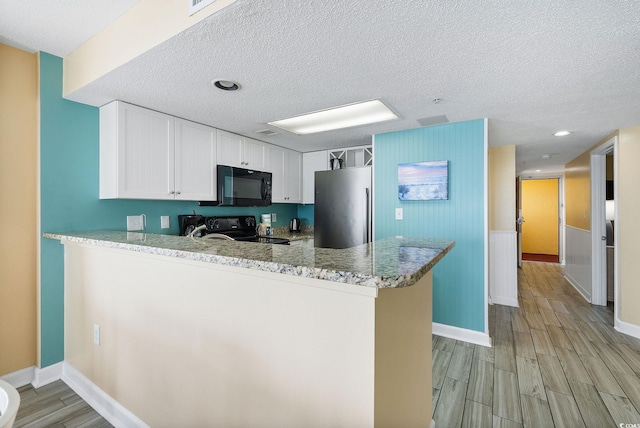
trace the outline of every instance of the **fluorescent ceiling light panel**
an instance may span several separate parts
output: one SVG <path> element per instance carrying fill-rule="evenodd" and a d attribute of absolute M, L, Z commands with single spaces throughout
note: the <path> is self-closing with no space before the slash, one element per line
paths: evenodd
<path fill-rule="evenodd" d="M 397 119 L 399 117 L 391 111 L 386 105 L 379 100 L 374 100 L 347 105 L 276 121 L 268 124 L 277 127 L 298 135 L 303 135 L 363 125 Z"/>

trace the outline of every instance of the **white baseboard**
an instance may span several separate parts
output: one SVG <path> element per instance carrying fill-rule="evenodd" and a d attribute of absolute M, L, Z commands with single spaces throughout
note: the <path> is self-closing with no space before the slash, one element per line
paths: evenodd
<path fill-rule="evenodd" d="M 582 288 L 578 282 L 573 279 L 570 275 L 566 274 L 564 276 L 565 278 L 584 299 L 589 303 L 591 303 L 591 296 Z"/>
<path fill-rule="evenodd" d="M 150 427 L 92 382 L 85 376 L 71 365 L 65 362 L 62 376 L 62 380 L 92 407 L 110 423 L 116 427 L 135 427 L 148 428 Z"/>
<path fill-rule="evenodd" d="M 432 323 L 432 333 L 439 336 L 447 337 L 452 339 L 459 340 L 487 347 L 492 347 L 491 339 L 487 333 L 484 333 L 438 323 Z"/>
<path fill-rule="evenodd" d="M 618 319 L 615 319 L 614 326 L 615 329 L 620 332 L 634 337 L 640 339 L 640 327 L 629 323 L 624 322 Z"/>
<path fill-rule="evenodd" d="M 32 366 L 30 367 L 13 372 L 0 377 L 0 379 L 8 383 L 14 387 L 14 388 L 18 388 L 30 384 L 33 380 L 36 367 Z"/>
<path fill-rule="evenodd" d="M 492 302 L 489 304 L 496 304 L 515 307 L 519 307 L 518 299 L 516 298 L 511 298 L 507 297 L 497 296 L 498 297 L 493 297 L 491 298 Z"/>
<path fill-rule="evenodd" d="M 53 382 L 61 379 L 62 375 L 63 367 L 64 362 L 60 362 L 43 368 L 35 368 L 33 380 L 31 383 L 35 389 L 44 386 Z"/>

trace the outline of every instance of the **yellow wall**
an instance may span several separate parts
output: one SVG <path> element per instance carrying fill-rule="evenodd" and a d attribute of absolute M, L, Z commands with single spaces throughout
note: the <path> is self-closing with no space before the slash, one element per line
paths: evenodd
<path fill-rule="evenodd" d="M 638 261 L 640 237 L 640 225 L 638 221 L 638 212 L 640 212 L 640 193 L 637 188 L 640 183 L 640 169 L 637 164 L 640 160 L 640 126 L 619 130 L 618 149 L 618 154 L 617 211 L 617 217 L 616 228 L 618 232 L 616 244 L 618 248 L 619 262 L 619 292 L 617 304 L 619 304 L 619 316 L 622 321 L 640 327 L 640 313 L 639 309 L 640 295 L 640 265 Z"/>
<path fill-rule="evenodd" d="M 495 231 L 515 231 L 515 180 L 516 176 L 515 159 L 515 146 L 510 146 L 490 147 L 488 155 L 489 205 L 489 229 Z"/>
<path fill-rule="evenodd" d="M 565 203 L 566 225 L 585 230 L 590 230 L 590 152 L 586 152 L 565 166 Z"/>
<path fill-rule="evenodd" d="M 63 92 L 66 96 L 149 50 L 216 12 L 235 2 L 235 0 L 219 0 L 191 16 L 188 16 L 188 4 L 184 1 L 170 0 L 142 0 L 109 26 L 64 58 Z"/>
<path fill-rule="evenodd" d="M 590 152 L 618 134 L 614 133 L 602 140 L 581 155 L 565 165 L 565 205 L 566 225 L 589 231 L 591 219 L 591 210 L 590 206 L 591 200 L 591 192 L 590 179 L 591 175 L 590 164 Z"/>
<path fill-rule="evenodd" d="M 526 253 L 558 255 L 558 179 L 546 179 L 544 180 L 522 180 L 522 213 L 525 220 L 522 229 L 522 251 Z"/>
<path fill-rule="evenodd" d="M 36 361 L 36 234 L 37 120 L 37 56 L 5 45 L 0 44 L 0 138 L 0 193 L 3 197 L 0 213 L 0 376 L 35 365 Z"/>

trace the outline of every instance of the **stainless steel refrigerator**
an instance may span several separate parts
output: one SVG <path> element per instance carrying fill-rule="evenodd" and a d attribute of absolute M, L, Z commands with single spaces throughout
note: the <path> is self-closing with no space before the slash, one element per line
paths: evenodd
<path fill-rule="evenodd" d="M 332 248 L 348 248 L 372 241 L 372 176 L 371 167 L 356 167 L 335 170 L 315 172 L 314 238 L 315 247 Z"/>

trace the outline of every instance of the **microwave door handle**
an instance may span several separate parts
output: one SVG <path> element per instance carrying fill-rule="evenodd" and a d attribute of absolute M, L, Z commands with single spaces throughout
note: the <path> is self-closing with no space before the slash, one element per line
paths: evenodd
<path fill-rule="evenodd" d="M 265 200 L 267 196 L 267 190 L 266 181 L 263 177 L 261 180 L 261 196 L 262 200 Z"/>

